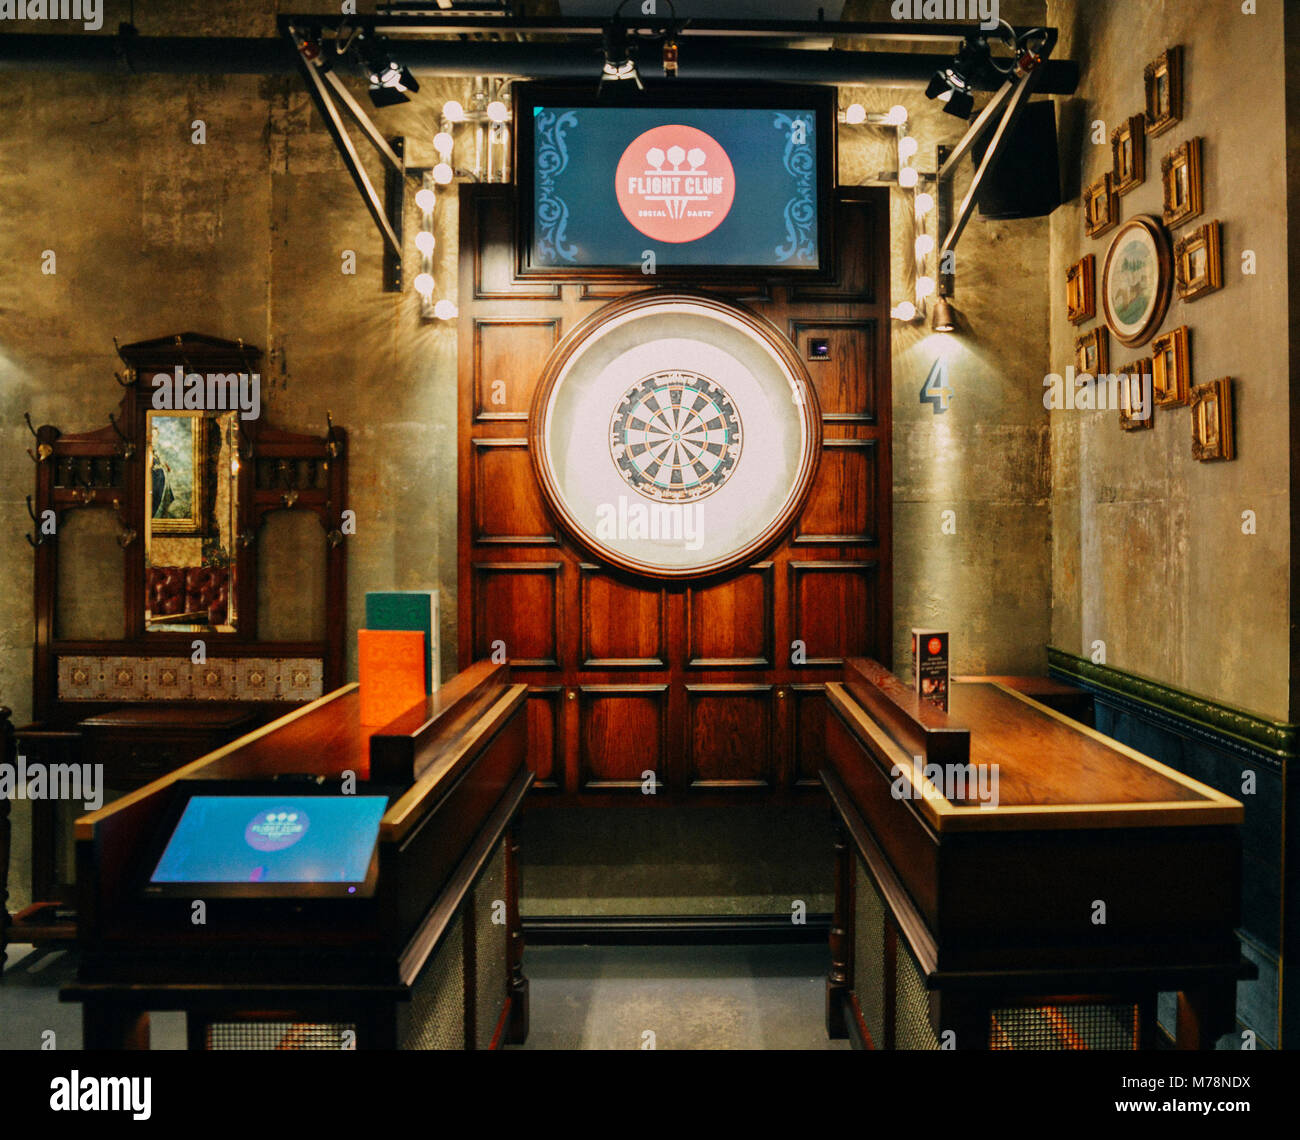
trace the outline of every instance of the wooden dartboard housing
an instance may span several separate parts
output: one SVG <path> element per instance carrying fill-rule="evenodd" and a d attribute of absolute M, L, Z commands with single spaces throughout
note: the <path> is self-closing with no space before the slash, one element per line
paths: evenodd
<path fill-rule="evenodd" d="M 699 283 L 700 292 L 674 293 L 745 316 L 782 348 L 792 373 L 807 375 L 817 456 L 788 516 L 776 520 L 736 566 L 683 576 L 635 573 L 582 543 L 548 496 L 537 464 L 534 411 L 550 376 L 592 323 L 653 301 L 642 282 L 522 279 L 515 270 L 515 192 L 501 184 L 460 187 L 458 511 L 458 664 L 504 655 L 513 677 L 527 684 L 533 805 L 709 805 L 816 800 L 826 712 L 825 682 L 839 679 L 844 659 L 863 655 L 887 662 L 892 658 L 892 513 L 888 191 L 876 188 L 841 189 L 837 194 L 838 274 L 835 280 L 801 283 L 740 277 Z"/>
<path fill-rule="evenodd" d="M 812 485 L 821 451 L 821 411 L 810 376 L 790 341 L 771 324 L 739 304 L 701 292 L 652 290 L 611 302 L 584 320 L 553 352 L 537 384 L 529 422 L 529 445 L 534 471 L 545 500 L 571 538 L 598 559 L 614 568 L 653 579 L 699 579 L 723 573 L 752 561 L 778 540 L 802 509 Z M 685 316 L 717 319 L 719 336 L 729 322 L 773 355 L 783 374 L 764 377 L 771 386 L 788 385 L 783 393 L 775 393 L 772 405 L 788 413 L 792 430 L 797 421 L 801 445 L 788 476 L 776 489 L 778 509 L 748 522 L 748 530 L 717 554 L 690 559 L 680 566 L 634 556 L 594 535 L 590 526 L 584 526 L 557 475 L 548 430 L 557 387 L 581 365 L 585 350 L 600 347 L 608 329 L 635 329 L 638 319 L 661 317 L 677 322 Z M 701 374 L 675 367 L 672 360 L 659 359 L 656 365 L 656 376 L 691 376 L 699 381 L 699 391 L 685 389 L 703 402 L 709 387 L 714 387 L 738 427 L 741 418 L 723 389 Z M 601 406 L 587 433 L 596 466 L 616 470 L 605 430 L 611 415 Z M 755 455 L 738 443 L 730 445 L 745 459 L 729 488 L 734 501 L 748 498 L 754 489 L 742 481 L 746 472 L 771 469 L 770 455 Z M 711 494 L 678 502 L 658 500 L 643 492 L 638 498 L 658 508 L 704 510 Z M 707 425 L 696 420 L 706 445 L 725 452 L 726 442 L 708 443 Z M 615 378 L 617 389 L 637 388 L 635 377 Z"/>

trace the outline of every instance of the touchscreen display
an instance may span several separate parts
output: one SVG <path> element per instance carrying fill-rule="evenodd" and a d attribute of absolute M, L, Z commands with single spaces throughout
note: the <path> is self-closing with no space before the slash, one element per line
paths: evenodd
<path fill-rule="evenodd" d="M 257 884 L 262 883 L 322 884 L 364 883 L 377 841 L 380 822 L 389 800 L 384 796 L 230 796 L 196 795 L 190 797 L 150 878 L 151 883 Z"/>

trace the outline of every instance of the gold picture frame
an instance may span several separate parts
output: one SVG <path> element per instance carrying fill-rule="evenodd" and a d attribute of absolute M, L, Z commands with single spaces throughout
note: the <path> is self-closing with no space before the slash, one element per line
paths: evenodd
<path fill-rule="evenodd" d="M 1190 329 L 1186 326 L 1181 326 L 1156 338 L 1152 345 L 1152 370 L 1153 396 L 1156 406 L 1167 407 L 1187 404 L 1189 399 L 1191 368 L 1190 343 Z"/>
<path fill-rule="evenodd" d="M 1070 323 L 1080 324 L 1095 318 L 1095 255 L 1089 254 L 1067 269 L 1067 316 Z"/>
<path fill-rule="evenodd" d="M 1222 378 L 1203 385 L 1197 385 L 1191 389 L 1192 450 L 1193 458 L 1199 461 L 1228 460 L 1235 458 L 1231 378 Z"/>
<path fill-rule="evenodd" d="M 1202 139 L 1197 137 L 1188 140 L 1164 157 L 1161 162 L 1163 193 L 1163 222 L 1168 227 L 1176 227 L 1202 214 Z"/>
<path fill-rule="evenodd" d="M 210 422 L 206 411 L 153 411 L 146 412 L 145 499 L 147 528 L 150 535 L 174 537 L 201 537 L 207 535 L 207 436 Z"/>
<path fill-rule="evenodd" d="M 1117 195 L 1124 196 L 1145 181 L 1145 117 L 1140 113 L 1128 118 L 1111 133 L 1112 160 L 1113 164 L 1112 177 L 1113 190 Z"/>
<path fill-rule="evenodd" d="M 1172 46 L 1144 68 L 1145 110 L 1146 135 L 1153 137 L 1165 132 L 1183 118 L 1183 50 L 1181 46 Z"/>
<path fill-rule="evenodd" d="M 1090 375 L 1094 377 L 1106 374 L 1109 369 L 1109 340 L 1108 331 L 1105 326 L 1100 325 L 1075 339 L 1076 358 L 1075 367 L 1077 375 Z"/>
<path fill-rule="evenodd" d="M 1192 301 L 1221 289 L 1223 284 L 1221 259 L 1222 239 L 1220 222 L 1214 220 L 1196 228 L 1177 241 L 1175 249 L 1175 264 L 1178 293 L 1181 300 Z"/>
<path fill-rule="evenodd" d="M 1107 172 L 1084 190 L 1084 217 L 1086 237 L 1097 237 L 1111 230 L 1119 223 L 1119 201 L 1113 187 L 1111 173 Z"/>
<path fill-rule="evenodd" d="M 1150 408 L 1145 416 L 1135 416 L 1134 395 L 1141 402 L 1140 390 L 1135 393 L 1134 384 L 1144 387 L 1150 385 L 1150 391 L 1154 392 L 1152 360 L 1148 358 L 1137 361 L 1117 371 L 1119 378 L 1118 406 L 1120 427 L 1125 431 L 1151 430 L 1154 426 L 1155 399 L 1153 394 Z"/>

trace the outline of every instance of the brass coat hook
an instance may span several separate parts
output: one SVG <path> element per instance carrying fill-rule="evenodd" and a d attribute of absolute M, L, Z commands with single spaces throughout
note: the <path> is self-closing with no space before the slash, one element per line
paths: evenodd
<path fill-rule="evenodd" d="M 122 431 L 118 424 L 114 414 L 110 412 L 109 416 L 110 422 L 123 444 L 121 453 L 124 458 L 130 459 L 135 454 L 135 444 Z"/>

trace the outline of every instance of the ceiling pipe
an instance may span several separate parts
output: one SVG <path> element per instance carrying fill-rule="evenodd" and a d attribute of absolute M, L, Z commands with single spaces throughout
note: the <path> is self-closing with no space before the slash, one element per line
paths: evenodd
<path fill-rule="evenodd" d="M 27 70 L 131 74 L 294 74 L 297 69 L 294 48 L 284 39 L 50 35 L 0 35 L 0 71 Z M 679 77 L 684 80 L 775 81 L 817 84 L 880 84 L 899 87 L 925 86 L 936 70 L 951 63 L 950 55 L 798 49 L 765 49 L 710 43 L 705 51 L 681 51 Z M 597 80 L 601 58 L 598 43 L 541 43 L 411 40 L 400 42 L 401 61 L 418 77 L 466 77 L 488 75 L 516 78 Z M 1070 61 L 1048 60 L 1044 65 L 1037 89 L 1040 94 L 1073 95 L 1079 80 L 1078 66 Z M 998 85 L 992 82 L 981 89 L 992 90 Z"/>

